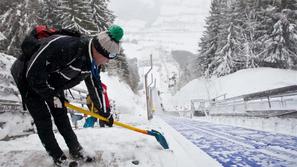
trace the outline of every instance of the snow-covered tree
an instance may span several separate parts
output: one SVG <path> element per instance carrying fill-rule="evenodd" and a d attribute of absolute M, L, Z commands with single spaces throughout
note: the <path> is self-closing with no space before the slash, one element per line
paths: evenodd
<path fill-rule="evenodd" d="M 206 20 L 206 27 L 205 25 L 206 30 L 200 40 L 199 47 L 200 48 L 199 53 L 195 62 L 196 65 L 194 66 L 197 70 L 199 69 L 203 70 L 203 73 L 210 74 L 213 70 L 209 65 L 213 60 L 215 56 L 215 53 L 217 49 L 219 40 L 220 24 L 222 23 L 223 19 L 221 14 L 222 10 L 222 0 L 214 0 L 211 2 L 210 15 Z"/>
<path fill-rule="evenodd" d="M 90 6 L 91 4 L 92 14 L 93 20 L 97 28 L 97 31 L 100 31 L 104 29 L 113 23 L 115 17 L 112 11 L 111 11 L 107 8 L 109 1 L 110 0 L 91 0 Z"/>
<path fill-rule="evenodd" d="M 264 66 L 279 68 L 287 68 L 296 69 L 297 63 L 296 59 L 297 55 L 296 49 L 297 1 L 295 0 L 213 0 L 211 7 L 210 17 L 206 20 L 207 22 L 206 30 L 203 35 L 199 44 L 200 49 L 198 55 L 196 63 L 196 69 L 202 68 L 207 76 L 215 75 L 222 76 L 244 68 L 252 68 Z M 220 6 L 219 11 L 220 17 L 213 17 L 213 6 Z M 215 31 L 211 31 L 210 26 L 215 22 L 219 22 L 218 26 L 215 27 Z M 213 42 L 209 39 L 216 39 L 216 47 L 213 47 Z M 212 32 L 217 32 L 217 38 L 212 38 L 214 33 Z M 210 19 L 209 18 L 215 18 L 215 21 Z"/>
<path fill-rule="evenodd" d="M 36 22 L 37 15 L 39 6 L 38 0 L 26 1 L 21 0 L 13 1 L 7 0 L 3 0 L 2 4 L 3 3 L 7 2 L 5 3 L 10 7 L 2 9 L 0 17 L 0 32 L 1 32 L 5 35 L 6 39 L 1 41 L 0 44 L 0 51 L 3 52 L 16 56 L 20 54 L 20 45 L 26 34 Z"/>
<path fill-rule="evenodd" d="M 239 56 L 242 52 L 242 46 L 240 41 L 241 40 L 237 38 L 239 29 L 233 25 L 232 21 L 228 29 L 228 34 L 227 38 L 226 43 L 216 54 L 215 58 L 210 65 L 210 66 L 214 66 L 215 69 L 213 73 L 214 75 L 221 76 L 234 72 L 241 68 L 242 68 L 242 61 Z"/>
<path fill-rule="evenodd" d="M 259 67 L 260 60 L 258 55 L 257 55 L 262 49 L 262 42 L 259 41 L 258 38 L 263 35 L 264 31 L 262 30 L 268 28 L 267 25 L 260 22 L 258 16 L 262 9 L 260 8 L 260 4 L 261 0 L 247 0 L 245 1 L 246 5 L 245 9 L 242 11 L 245 16 L 245 20 L 243 23 L 244 27 L 243 32 L 243 49 L 242 56 L 244 56 L 245 62 L 245 68 L 254 68 Z M 264 26 L 265 28 L 262 27 Z"/>
<path fill-rule="evenodd" d="M 226 7 L 223 11 L 223 16 L 225 17 L 224 21 L 220 26 L 221 30 L 226 30 L 224 31 L 220 31 L 219 35 L 221 39 L 216 52 L 214 60 L 210 63 L 209 67 L 214 69 L 212 73 L 213 74 L 218 76 L 222 76 L 233 72 L 243 68 L 242 62 L 244 62 L 244 57 L 242 56 L 243 48 L 243 35 L 244 23 L 243 25 L 245 15 L 244 14 L 244 8 L 245 8 L 243 0 L 232 3 L 229 7 Z"/>
<path fill-rule="evenodd" d="M 114 16 L 111 11 L 107 9 L 107 7 L 109 0 L 68 0 L 70 1 L 62 0 L 33 0 L 29 1 L 21 0 L 1 0 L 0 15 L 0 31 L 5 35 L 6 39 L 0 42 L 0 51 L 16 56 L 20 54 L 20 45 L 26 34 L 31 30 L 34 25 L 41 24 L 45 24 L 51 26 L 60 26 L 64 28 L 74 28 L 79 30 L 83 33 L 90 34 L 106 29 L 114 21 Z"/>
<path fill-rule="evenodd" d="M 114 19 L 114 16 L 111 11 L 107 9 L 108 0 L 83 0 L 85 1 L 77 0 L 72 0 L 68 1 L 64 0 L 59 0 L 58 3 L 57 8 L 53 12 L 57 13 L 57 18 L 59 18 L 59 20 L 56 24 L 60 25 L 67 28 L 76 29 L 82 32 L 82 33 L 91 34 L 97 33 L 97 32 L 105 29 L 110 25 L 111 25 Z"/>
<path fill-rule="evenodd" d="M 39 12 L 39 18 L 38 23 L 41 24 L 51 26 L 49 27 L 56 26 L 59 21 L 59 18 L 57 16 L 59 15 L 58 11 L 60 10 L 57 10 L 60 5 L 59 0 L 43 0 L 42 6 L 40 11 Z"/>
<path fill-rule="evenodd" d="M 297 26 L 294 22 L 290 22 L 288 19 L 288 13 L 291 13 L 291 10 L 287 9 L 283 9 L 283 10 L 278 21 L 274 24 L 273 29 L 273 31 L 264 42 L 265 44 L 265 50 L 262 52 L 261 57 L 262 55 L 264 61 L 264 65 L 267 65 L 272 66 L 278 68 L 293 68 L 296 66 L 297 60 L 297 48 L 296 50 L 297 42 Z"/>

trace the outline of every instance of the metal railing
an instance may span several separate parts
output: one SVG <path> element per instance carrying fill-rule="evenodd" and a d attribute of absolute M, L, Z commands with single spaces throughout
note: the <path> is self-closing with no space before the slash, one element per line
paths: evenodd
<path fill-rule="evenodd" d="M 19 115 L 23 116 L 30 117 L 29 114 L 28 110 L 24 111 L 23 108 L 22 103 L 19 101 L 14 101 L 10 100 L 0 99 L 0 116 L 5 115 L 10 114 L 14 116 Z M 82 106 L 86 105 L 86 97 L 88 93 L 88 92 L 82 89 L 76 88 L 71 88 L 71 93 L 67 90 L 65 91 L 65 95 L 68 100 L 71 100 L 72 103 L 75 103 Z M 19 127 L 20 125 L 26 129 L 20 129 L 22 130 L 21 135 L 17 134 L 13 134 L 9 132 L 4 138 L 0 138 L 0 140 L 9 140 L 20 137 L 26 136 L 33 133 L 36 133 L 36 131 L 33 125 L 34 125 L 33 120 L 32 120 L 31 124 L 27 124 L 26 122 L 24 126 L 22 126 L 24 122 L 19 123 Z M 116 109 L 116 104 L 114 100 L 110 99 L 111 114 L 112 113 L 114 114 L 114 118 L 115 120 L 119 120 L 119 113 Z M 1 128 L 10 120 L 3 120 L 3 118 L 1 122 L 0 120 L 0 128 Z M 71 118 L 74 112 L 75 111 L 68 110 L 70 114 Z M 75 124 L 72 119 L 71 120 L 74 128 L 75 128 Z"/>
<path fill-rule="evenodd" d="M 24 111 L 22 107 L 22 104 L 20 102 L 16 101 L 4 100 L 0 100 L 0 113 L 9 112 L 19 112 L 24 113 L 28 111 Z"/>
<path fill-rule="evenodd" d="M 297 118 L 297 85 L 289 86 L 254 93 L 243 95 L 221 100 L 216 100 L 219 98 L 215 98 L 210 100 L 199 99 L 195 99 L 191 100 L 191 109 L 192 115 L 197 116 L 238 116 L 261 117 L 270 117 L 292 115 Z M 217 97 L 225 97 L 225 94 Z M 296 116 L 294 115 L 296 112 Z"/>
<path fill-rule="evenodd" d="M 29 112 L 26 110 L 25 112 L 23 109 L 21 101 L 16 101 L 10 100 L 0 99 L 0 113 L 9 112 L 16 112 L 25 113 Z M 86 100 L 85 100 L 88 93 L 88 92 L 82 89 L 76 88 L 72 88 L 70 94 L 68 90 L 65 90 L 65 95 L 67 99 L 71 99 L 72 102 L 84 105 L 85 103 L 86 105 Z M 72 96 L 71 94 L 72 92 Z"/>
<path fill-rule="evenodd" d="M 208 108 L 210 115 L 215 116 L 225 115 L 236 116 L 236 115 L 258 117 L 268 117 L 288 115 L 297 112 L 297 86 L 296 85 L 274 89 L 244 95 L 222 100 L 216 101 L 210 101 Z"/>

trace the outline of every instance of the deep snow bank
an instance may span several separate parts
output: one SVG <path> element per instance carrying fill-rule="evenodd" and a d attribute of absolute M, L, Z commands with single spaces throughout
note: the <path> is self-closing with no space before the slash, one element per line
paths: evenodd
<path fill-rule="evenodd" d="M 189 106 L 190 100 L 193 99 L 207 99 L 214 98 L 221 95 L 226 94 L 226 98 L 262 91 L 286 86 L 295 85 L 297 84 L 297 71 L 271 68 L 257 68 L 255 69 L 249 69 L 241 70 L 232 74 L 223 77 L 207 79 L 203 78 L 199 78 L 192 81 L 183 87 L 176 95 L 172 97 L 166 105 L 170 108 L 169 104 L 175 104 L 179 106 Z"/>

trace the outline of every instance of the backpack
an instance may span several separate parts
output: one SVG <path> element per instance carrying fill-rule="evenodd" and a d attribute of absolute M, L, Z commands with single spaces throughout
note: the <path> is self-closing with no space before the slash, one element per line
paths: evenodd
<path fill-rule="evenodd" d="M 41 45 L 41 44 L 40 40 L 49 36 L 57 34 L 64 35 L 79 37 L 81 36 L 80 32 L 76 30 L 68 29 L 64 29 L 50 28 L 44 25 L 38 25 L 34 27 L 33 27 L 32 31 L 26 36 L 21 45 L 22 54 L 21 54 L 13 64 L 11 68 L 11 73 L 22 98 L 23 109 L 25 110 L 27 109 L 25 105 L 26 101 L 25 100 L 28 90 L 29 86 L 27 81 L 26 78 L 27 63 L 30 59 L 33 54 L 38 50 Z"/>
<path fill-rule="evenodd" d="M 53 28 L 55 27 L 50 28 L 44 25 L 38 25 L 33 28 L 33 29 L 25 38 L 21 45 L 21 48 L 23 53 L 21 57 L 19 58 L 22 60 L 28 61 L 35 52 L 39 49 L 40 45 L 40 40 L 49 36 L 58 34 L 61 35 L 65 35 L 79 37 L 81 36 L 80 32 L 76 30 L 68 29 L 63 29 Z"/>

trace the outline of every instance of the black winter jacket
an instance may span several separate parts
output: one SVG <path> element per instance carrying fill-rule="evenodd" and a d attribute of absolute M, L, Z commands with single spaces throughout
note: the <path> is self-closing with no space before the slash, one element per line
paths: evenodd
<path fill-rule="evenodd" d="M 97 79 L 91 75 L 91 64 L 92 60 L 91 45 L 91 40 L 84 37 L 76 37 L 68 36 L 54 35 L 47 38 L 42 39 L 40 48 L 38 50 L 30 59 L 27 65 L 26 78 L 28 81 L 30 87 L 46 100 L 52 100 L 53 96 L 57 96 L 57 93 L 63 90 L 68 89 L 78 84 L 83 80 L 84 80 L 87 87 L 92 100 L 97 108 L 102 108 L 102 103 L 101 99 L 102 94 L 101 81 Z"/>

